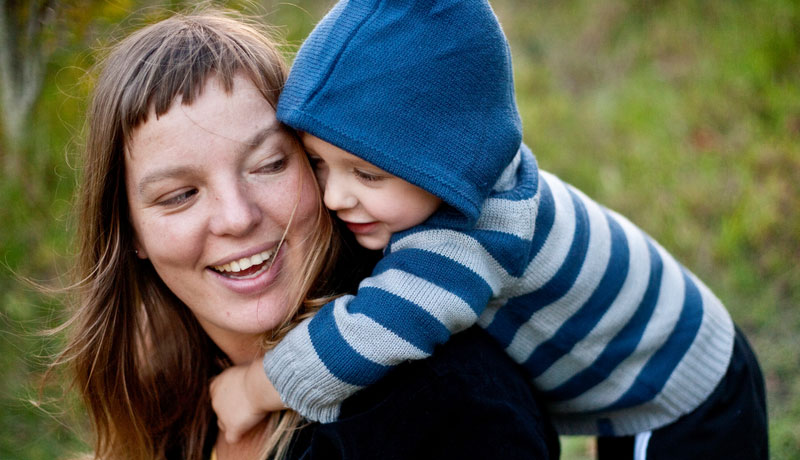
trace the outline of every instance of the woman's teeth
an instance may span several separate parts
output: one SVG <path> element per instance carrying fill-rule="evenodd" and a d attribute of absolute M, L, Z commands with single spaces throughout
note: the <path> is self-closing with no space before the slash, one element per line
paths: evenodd
<path fill-rule="evenodd" d="M 270 260 L 275 252 L 274 248 L 254 255 L 250 257 L 246 257 L 220 266 L 212 266 L 213 269 L 219 272 L 237 273 L 248 269 L 254 266 L 259 265 Z"/>

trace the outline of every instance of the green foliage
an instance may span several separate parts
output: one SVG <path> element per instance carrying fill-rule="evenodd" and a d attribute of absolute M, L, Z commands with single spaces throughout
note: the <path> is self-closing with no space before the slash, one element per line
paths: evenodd
<path fill-rule="evenodd" d="M 760 358 L 767 381 L 770 408 L 772 457 L 776 459 L 800 458 L 800 367 L 796 351 L 800 346 L 800 170 L 800 4 L 792 0 L 754 0 L 749 2 L 664 0 L 648 2 L 575 0 L 562 2 L 495 0 L 491 1 L 511 41 L 519 103 L 525 129 L 525 139 L 537 155 L 541 168 L 555 173 L 640 225 L 712 287 L 750 338 Z M 112 37 L 120 37 L 147 18 L 160 15 L 150 2 L 116 0 L 112 2 L 68 1 L 56 23 L 68 32 L 62 46 L 53 52 L 42 96 L 36 108 L 26 144 L 23 175 L 0 178 L 0 366 L 0 458 L 58 458 L 80 449 L 75 421 L 60 415 L 52 416 L 26 402 L 34 397 L 45 360 L 36 358 L 55 352 L 59 343 L 40 339 L 34 332 L 57 323 L 64 306 L 44 300 L 18 279 L 63 280 L 69 263 L 72 236 L 71 205 L 86 97 L 91 84 L 90 66 Z M 285 48 L 290 56 L 331 2 L 240 1 L 228 4 L 261 17 L 291 44 Z M 590 458 L 585 437 L 566 443 L 563 458 Z"/>

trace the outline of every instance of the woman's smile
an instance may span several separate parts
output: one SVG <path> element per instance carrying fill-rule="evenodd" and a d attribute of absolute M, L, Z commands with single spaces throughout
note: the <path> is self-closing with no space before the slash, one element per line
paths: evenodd
<path fill-rule="evenodd" d="M 260 270 L 269 263 L 271 263 L 273 257 L 277 251 L 277 246 L 260 252 L 250 257 L 246 256 L 230 262 L 213 266 L 210 268 L 234 278 L 245 277 L 255 272 Z"/>
<path fill-rule="evenodd" d="M 260 293 L 267 289 L 280 273 L 285 252 L 284 245 L 279 248 L 276 246 L 271 249 L 256 254 L 251 257 L 244 257 L 223 265 L 208 268 L 215 280 L 235 293 L 242 295 L 252 295 Z"/>

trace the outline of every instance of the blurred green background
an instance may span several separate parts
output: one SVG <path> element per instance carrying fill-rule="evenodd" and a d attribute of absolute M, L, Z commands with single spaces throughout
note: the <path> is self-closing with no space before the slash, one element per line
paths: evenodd
<path fill-rule="evenodd" d="M 771 450 L 773 459 L 800 459 L 800 213 L 800 3 L 795 0 L 677 0 L 535 1 L 493 0 L 494 7 L 512 44 L 517 92 L 527 141 L 542 166 L 639 224 L 701 277 L 728 306 L 734 319 L 748 335 L 761 360 L 767 383 L 771 428 Z M 182 3 L 114 0 L 24 1 L 2 0 L 0 24 L 0 282 L 0 459 L 46 459 L 63 457 L 81 448 L 85 419 L 65 414 L 64 404 L 35 407 L 40 376 L 59 341 L 41 338 L 38 332 L 63 320 L 63 298 L 47 298 L 20 280 L 30 278 L 50 287 L 64 285 L 72 254 L 71 239 L 77 224 L 70 218 L 86 101 L 96 57 L 110 42 Z M 258 15 L 289 43 L 285 48 L 288 58 L 332 1 L 215 2 Z M 564 459 L 591 458 L 593 444 L 589 438 L 564 439 Z"/>

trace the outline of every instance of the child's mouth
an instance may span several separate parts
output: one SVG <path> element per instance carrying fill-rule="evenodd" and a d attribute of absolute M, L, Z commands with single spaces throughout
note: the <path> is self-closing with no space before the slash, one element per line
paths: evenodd
<path fill-rule="evenodd" d="M 378 224 L 377 222 L 365 223 L 355 223 L 345 222 L 345 224 L 350 231 L 355 234 L 365 234 L 370 233 L 376 228 Z"/>

